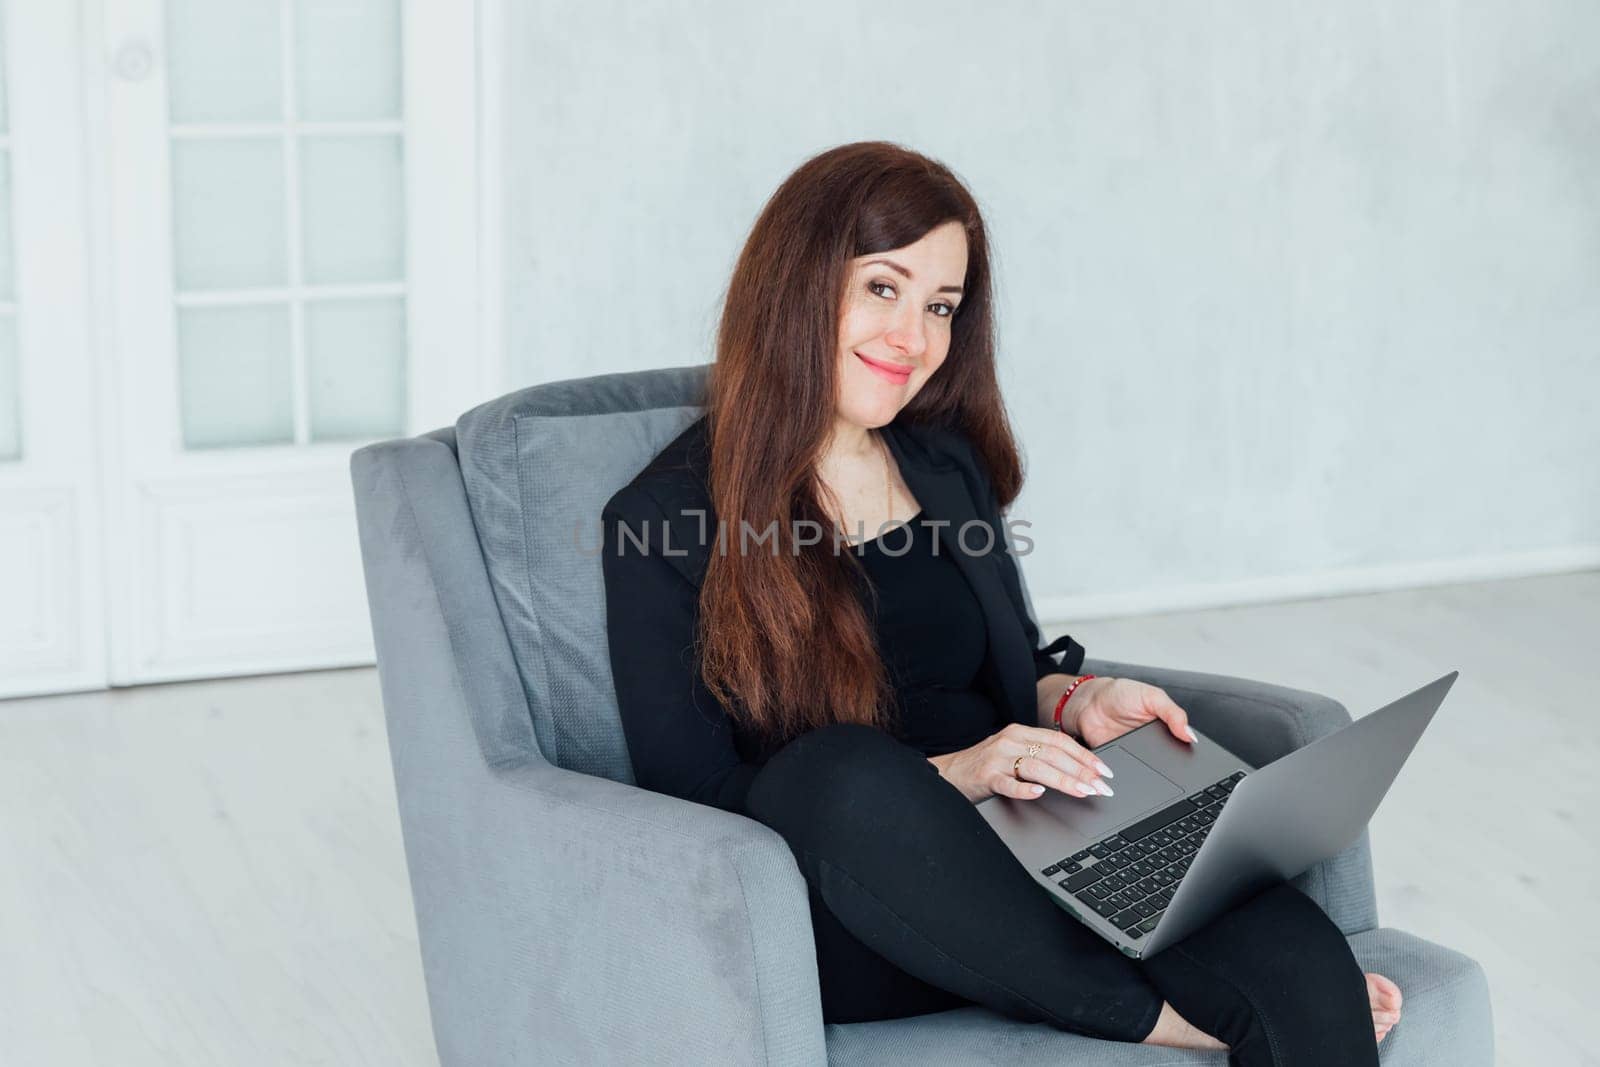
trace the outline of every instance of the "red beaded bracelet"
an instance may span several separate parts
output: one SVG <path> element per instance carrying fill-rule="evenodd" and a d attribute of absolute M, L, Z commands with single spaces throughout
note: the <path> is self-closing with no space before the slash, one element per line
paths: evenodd
<path fill-rule="evenodd" d="M 1070 684 L 1056 704 L 1054 712 L 1054 725 L 1057 730 L 1065 732 L 1062 722 L 1062 714 L 1066 703 L 1078 686 L 1096 676 L 1089 674 L 1080 677 Z"/>

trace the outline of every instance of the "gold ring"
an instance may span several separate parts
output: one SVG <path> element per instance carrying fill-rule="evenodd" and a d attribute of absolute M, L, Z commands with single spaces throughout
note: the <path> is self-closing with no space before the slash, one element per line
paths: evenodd
<path fill-rule="evenodd" d="M 1013 768 L 1013 776 L 1019 780 L 1022 780 L 1019 771 L 1020 763 L 1024 756 L 1019 755 L 1014 761 Z"/>

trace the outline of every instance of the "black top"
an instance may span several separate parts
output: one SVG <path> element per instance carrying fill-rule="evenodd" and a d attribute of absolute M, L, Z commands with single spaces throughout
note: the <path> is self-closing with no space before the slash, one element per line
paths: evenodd
<path fill-rule="evenodd" d="M 878 640 L 893 671 L 898 660 L 904 687 L 904 740 L 931 755 L 966 747 L 1011 721 L 1033 724 L 1036 714 L 1035 680 L 1053 672 L 1077 673 L 1086 651 L 1066 634 L 1045 645 L 1029 612 L 988 473 L 967 438 L 950 429 L 895 421 L 881 428 L 908 488 L 924 510 L 912 536 L 940 542 L 937 559 L 897 557 L 905 534 L 891 529 L 882 544 L 861 546 L 861 575 L 880 591 Z M 637 786 L 742 813 L 751 783 L 782 742 L 754 729 L 742 708 L 725 708 L 706 688 L 695 649 L 700 590 L 718 540 L 719 523 L 709 492 L 709 426 L 704 415 L 664 448 L 632 481 L 613 495 L 602 510 L 607 641 L 618 710 Z M 967 530 L 968 552 L 958 557 L 952 550 L 957 530 Z M 989 702 L 993 715 L 987 723 L 974 693 Z M 971 664 L 982 657 L 974 679 Z"/>
<path fill-rule="evenodd" d="M 875 625 L 880 649 L 895 689 L 896 736 L 925 755 L 938 755 L 969 747 L 1001 728 L 996 707 L 976 684 L 986 651 L 987 631 L 981 607 L 965 578 L 919 510 L 912 518 L 853 548 L 876 595 L 864 592 L 863 601 Z"/>

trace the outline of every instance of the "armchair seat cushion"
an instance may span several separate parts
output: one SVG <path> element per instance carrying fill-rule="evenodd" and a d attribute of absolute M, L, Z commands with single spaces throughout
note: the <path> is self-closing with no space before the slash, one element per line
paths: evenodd
<path fill-rule="evenodd" d="M 1227 1054 L 1102 1040 L 1058 1030 L 1042 1023 L 1021 1023 L 977 1005 L 911 1018 L 873 1022 L 825 1025 L 828 1062 L 836 1067 L 851 1065 L 1000 1064 L 1034 1063 L 1089 1064 L 1105 1067 L 1227 1067 Z M 1410 1067 L 1486 1067 L 1493 1063 L 1493 1036 L 1487 979 L 1478 964 L 1467 956 L 1396 929 L 1380 928 L 1351 935 L 1348 940 L 1364 971 L 1377 971 L 1396 981 L 1404 998 L 1401 1020 L 1379 1046 L 1381 1063 L 1403 1063 Z"/>

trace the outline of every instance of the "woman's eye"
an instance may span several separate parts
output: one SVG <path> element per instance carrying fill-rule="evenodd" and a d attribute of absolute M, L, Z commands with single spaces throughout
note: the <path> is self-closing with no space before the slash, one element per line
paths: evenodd
<path fill-rule="evenodd" d="M 944 308 L 943 312 L 939 313 L 937 317 L 950 318 L 955 312 L 955 307 L 947 302 L 941 301 L 929 306 Z M 877 295 L 880 288 L 889 290 L 893 293 L 893 286 L 889 283 L 881 281 L 873 281 L 868 283 L 868 289 Z"/>

